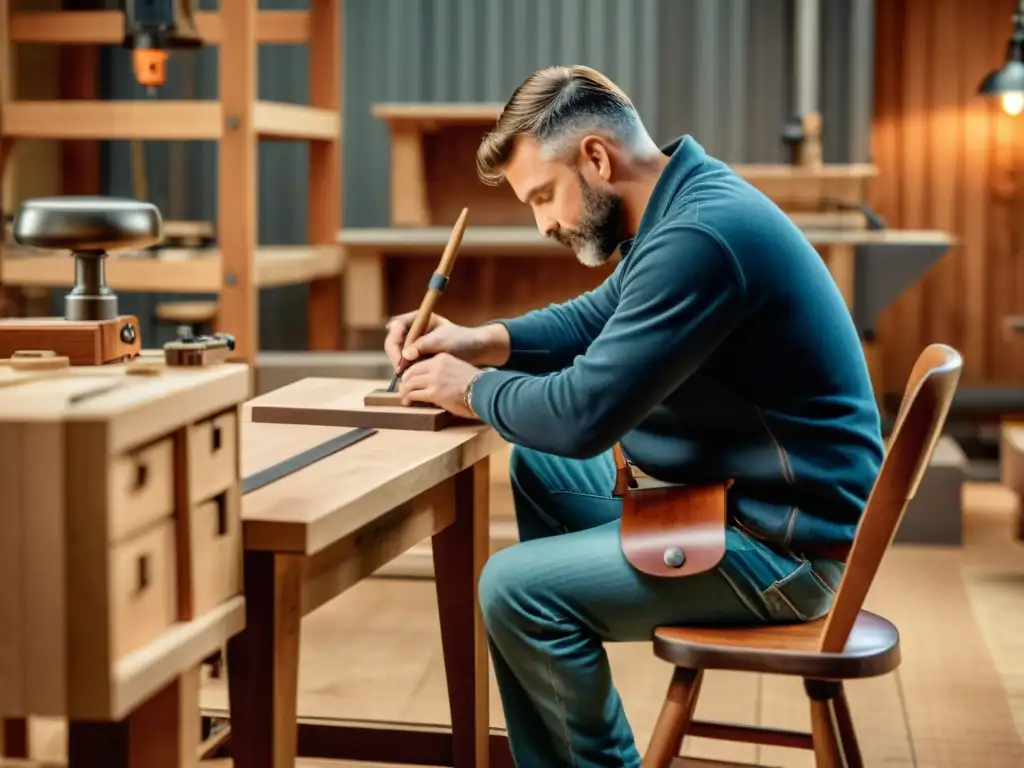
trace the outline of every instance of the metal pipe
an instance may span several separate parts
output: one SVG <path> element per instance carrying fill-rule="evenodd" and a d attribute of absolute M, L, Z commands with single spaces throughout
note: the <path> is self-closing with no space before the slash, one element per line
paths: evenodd
<path fill-rule="evenodd" d="M 849 30 L 850 48 L 850 65 L 847 83 L 849 95 L 849 110 L 847 160 L 855 163 L 870 162 L 870 135 L 874 96 L 875 46 L 874 42 L 875 0 L 857 0 L 853 5 Z"/>
<path fill-rule="evenodd" d="M 105 285 L 105 260 L 102 256 L 91 255 L 76 256 L 75 261 L 76 284 L 75 288 L 85 295 L 97 295 Z"/>
<path fill-rule="evenodd" d="M 65 298 L 65 319 L 77 321 L 91 321 L 108 320 L 117 317 L 118 307 L 117 297 L 105 283 L 105 265 L 106 253 L 99 251 L 77 251 L 73 253 L 75 260 L 76 284 Z"/>
<path fill-rule="evenodd" d="M 818 112 L 818 98 L 820 65 L 819 58 L 820 5 L 818 0 L 794 0 L 795 6 L 794 59 L 795 95 L 796 116 L 801 116 Z"/>

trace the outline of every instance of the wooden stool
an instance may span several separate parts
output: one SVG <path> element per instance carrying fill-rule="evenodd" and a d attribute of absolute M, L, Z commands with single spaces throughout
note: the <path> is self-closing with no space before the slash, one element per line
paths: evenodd
<path fill-rule="evenodd" d="M 215 242 L 215 232 L 212 222 L 200 221 L 182 221 L 168 220 L 163 223 L 164 238 L 158 247 L 193 248 L 203 248 L 212 246 Z"/>
<path fill-rule="evenodd" d="M 685 735 L 813 750 L 818 768 L 864 768 L 841 681 L 883 675 L 895 669 L 900 661 L 898 629 L 888 621 L 861 608 L 888 545 L 929 464 L 931 454 L 941 432 L 962 370 L 961 354 L 946 345 L 930 345 L 919 358 L 911 374 L 885 458 L 846 559 L 846 570 L 828 615 L 806 623 L 751 627 L 658 627 L 654 635 L 654 653 L 676 667 L 642 767 L 667 768 L 678 758 Z M 692 720 L 705 669 L 721 669 L 802 676 L 811 711 L 812 733 L 699 721 Z M 629 541 L 624 497 L 623 547 L 629 557 L 644 541 Z"/>
<path fill-rule="evenodd" d="M 157 322 L 177 325 L 179 336 L 189 336 L 212 335 L 214 326 L 217 316 L 217 305 L 215 301 L 179 301 L 161 303 L 156 306 L 155 315 Z"/>

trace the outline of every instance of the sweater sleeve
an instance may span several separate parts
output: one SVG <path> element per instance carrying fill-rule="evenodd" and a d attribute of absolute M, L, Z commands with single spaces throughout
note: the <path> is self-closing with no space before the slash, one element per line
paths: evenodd
<path fill-rule="evenodd" d="M 670 224 L 652 231 L 629 256 L 620 282 L 617 306 L 588 349 L 563 370 L 541 376 L 506 370 L 489 371 L 480 376 L 472 391 L 472 406 L 482 420 L 492 426 L 509 442 L 562 456 L 587 458 L 608 449 L 699 368 L 738 323 L 746 302 L 746 284 L 740 267 L 731 251 L 712 234 L 694 225 Z"/>
<path fill-rule="evenodd" d="M 507 327 L 511 342 L 511 354 L 502 369 L 536 374 L 552 372 L 568 367 L 576 356 L 582 354 L 598 335 L 613 312 L 616 304 L 616 288 L 613 274 L 594 289 L 566 302 L 529 312 L 519 317 L 494 321 Z"/>

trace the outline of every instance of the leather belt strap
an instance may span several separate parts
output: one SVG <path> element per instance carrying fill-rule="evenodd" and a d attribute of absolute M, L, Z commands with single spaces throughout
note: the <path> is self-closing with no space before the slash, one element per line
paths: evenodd
<path fill-rule="evenodd" d="M 802 555 L 810 559 L 830 559 L 839 560 L 844 562 L 847 560 L 852 544 L 834 542 L 832 543 L 819 543 L 803 549 Z"/>
<path fill-rule="evenodd" d="M 243 478 L 241 486 L 242 494 L 250 493 L 293 473 L 305 468 L 312 464 L 360 441 L 376 433 L 377 429 L 367 428 L 356 428 L 313 447 L 247 477 Z"/>

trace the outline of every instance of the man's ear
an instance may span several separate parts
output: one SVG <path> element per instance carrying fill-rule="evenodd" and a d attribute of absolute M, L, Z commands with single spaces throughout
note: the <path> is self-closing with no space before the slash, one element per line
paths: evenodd
<path fill-rule="evenodd" d="M 595 135 L 588 135 L 581 142 L 580 149 L 581 153 L 580 160 L 581 164 L 590 166 L 595 173 L 604 181 L 610 181 L 612 174 L 612 158 L 607 144 L 602 137 Z"/>

